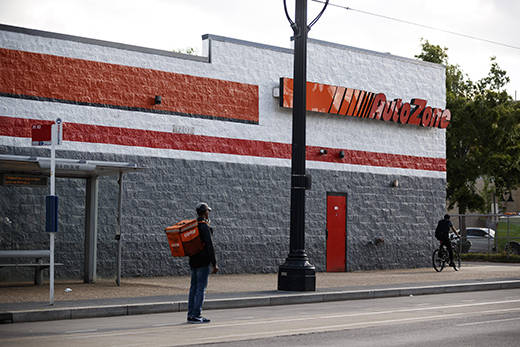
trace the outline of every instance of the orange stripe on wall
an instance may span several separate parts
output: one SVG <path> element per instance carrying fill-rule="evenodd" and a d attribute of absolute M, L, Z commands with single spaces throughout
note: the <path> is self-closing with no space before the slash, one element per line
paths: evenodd
<path fill-rule="evenodd" d="M 156 131 L 64 122 L 63 127 L 63 141 L 70 141 L 88 143 L 98 143 L 129 146 L 154 148 L 229 154 L 271 158 L 291 159 L 291 144 L 256 140 L 237 139 L 221 137 L 186 134 Z M 310 146 L 306 146 L 306 160 L 348 164 L 436 171 L 446 172 L 446 159 L 355 150 Z M 0 136 L 31 138 L 31 125 L 36 124 L 49 124 L 49 121 L 8 117 L 0 116 Z M 320 149 L 326 149 L 329 155 L 320 155 Z M 345 152 L 342 159 L 338 154 L 341 149 Z"/>
<path fill-rule="evenodd" d="M 259 118 L 258 103 L 258 86 L 247 84 L 149 69 L 42 54 L 5 49 L 0 49 L 0 93 L 45 98 L 97 105 L 105 105 L 189 114 L 245 121 L 257 123 Z M 163 98 L 161 104 L 154 106 L 154 99 L 157 94 Z"/>

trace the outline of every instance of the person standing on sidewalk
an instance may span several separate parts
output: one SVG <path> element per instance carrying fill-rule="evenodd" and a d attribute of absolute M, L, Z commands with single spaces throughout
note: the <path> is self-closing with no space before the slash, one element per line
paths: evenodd
<path fill-rule="evenodd" d="M 212 230 L 209 226 L 209 213 L 212 209 L 205 203 L 199 203 L 196 208 L 199 233 L 204 246 L 203 250 L 197 254 L 189 257 L 189 263 L 191 271 L 191 280 L 188 305 L 188 314 L 187 319 L 188 323 L 208 323 L 211 321 L 201 315 L 202 307 L 210 270 L 210 264 L 212 269 L 212 273 L 216 273 L 218 270 L 212 239 Z"/>

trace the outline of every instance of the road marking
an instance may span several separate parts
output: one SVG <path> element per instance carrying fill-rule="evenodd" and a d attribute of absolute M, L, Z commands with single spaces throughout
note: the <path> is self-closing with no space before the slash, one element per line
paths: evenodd
<path fill-rule="evenodd" d="M 113 332 L 100 332 L 96 334 L 87 334 L 71 336 L 65 336 L 65 338 L 72 339 L 96 338 L 99 338 L 113 336 L 119 336 L 136 335 L 143 334 L 143 330 L 156 330 L 159 328 L 152 328 L 147 327 L 143 328 L 136 328 L 134 329 L 139 329 L 139 331 L 135 331 Z"/>
<path fill-rule="evenodd" d="M 343 324 L 326 326 L 305 328 L 285 330 L 272 330 L 268 332 L 258 332 L 220 336 L 210 337 L 203 337 L 196 340 L 199 341 L 210 342 L 229 341 L 229 339 L 244 340 L 254 338 L 284 336 L 301 334 L 323 332 L 345 330 L 351 329 L 357 327 L 370 327 L 379 325 L 390 324 L 419 321 L 438 320 L 443 320 L 460 316 L 466 316 L 468 312 L 462 312 L 460 313 L 446 314 L 424 317 L 415 317 L 395 319 Z M 515 309 L 491 310 L 478 312 L 480 314 L 490 314 L 515 311 L 520 311 L 520 307 Z"/>
<path fill-rule="evenodd" d="M 181 325 L 178 323 L 159 323 L 161 324 L 156 324 L 150 325 L 153 327 L 157 327 L 172 326 Z"/>
<path fill-rule="evenodd" d="M 65 331 L 66 334 L 72 334 L 81 333 L 96 332 L 99 330 L 97 329 L 85 329 L 83 330 L 75 330 Z"/>
<path fill-rule="evenodd" d="M 449 313 L 432 316 L 416 317 L 403 318 L 364 322 L 319 326 L 306 328 L 283 330 L 271 330 L 267 332 L 257 332 L 219 336 L 195 338 L 189 342 L 182 342 L 182 344 L 194 344 L 211 341 L 216 342 L 226 339 L 243 340 L 253 338 L 284 336 L 317 332 L 345 330 L 357 327 L 367 327 L 388 324 L 394 324 L 408 322 L 447 319 L 462 316 L 467 316 L 468 312 L 461 312 L 459 313 Z M 160 332 L 159 327 L 154 328 L 141 328 L 140 331 L 109 332 L 89 333 L 77 333 L 77 335 L 63 336 L 63 338 L 70 339 L 78 339 L 105 338 L 109 337 L 148 334 L 155 332 Z M 0 339 L 4 341 L 17 341 L 38 339 L 43 343 L 42 339 L 59 338 L 59 334 L 50 336 L 39 336 L 29 337 Z M 520 311 L 520 308 L 512 308 L 510 309 L 502 309 L 482 311 L 478 312 L 480 314 L 493 314 L 517 311 Z M 202 326 L 186 325 L 188 327 L 192 327 L 197 328 Z"/>
<path fill-rule="evenodd" d="M 501 319 L 484 321 L 474 322 L 468 323 L 458 324 L 456 325 L 460 327 L 465 326 L 471 326 L 475 325 L 492 323 L 503 322 L 507 321 L 520 320 L 520 317 L 514 317 L 516 318 Z"/>
<path fill-rule="evenodd" d="M 194 326 L 199 329 L 209 329 L 244 325 L 263 324 L 277 323 L 303 321 L 307 320 L 326 319 L 354 317 L 372 315 L 388 314 L 430 310 L 446 309 L 488 305 L 505 304 L 516 303 L 520 302 L 520 299 L 515 300 L 473 303 L 440 306 L 428 307 L 419 307 L 415 308 L 381 311 L 375 311 L 358 313 L 334 315 L 325 315 L 309 316 L 298 318 L 288 318 L 290 317 L 283 318 L 259 320 L 247 322 L 226 323 L 218 324 L 202 325 Z"/>
<path fill-rule="evenodd" d="M 63 338 L 71 339 L 94 338 L 100 338 L 114 336 L 136 335 L 154 332 L 155 331 L 159 332 L 166 326 L 185 326 L 183 334 L 197 329 L 220 328 L 225 327 L 283 323 L 309 320 L 317 320 L 367 316 L 394 313 L 401 313 L 442 309 L 472 307 L 487 305 L 519 303 L 520 299 L 514 300 L 507 300 L 466 304 L 460 304 L 430 307 L 418 307 L 406 309 L 364 312 L 351 314 L 327 315 L 322 315 L 310 316 L 299 318 L 284 318 L 257 320 L 242 322 L 232 321 L 228 323 L 217 324 L 211 323 L 207 325 L 191 325 L 183 323 L 176 323 L 158 324 L 154 327 L 131 327 L 139 331 L 128 331 L 128 329 L 121 331 L 99 331 L 98 329 L 67 331 L 68 335 L 63 336 Z M 464 316 L 472 312 L 462 312 L 460 313 L 445 313 L 441 315 L 405 318 L 393 320 L 385 320 L 361 323 L 355 323 L 308 328 L 285 330 L 280 331 L 285 335 L 300 331 L 303 333 L 313 331 L 317 329 L 336 330 L 347 329 L 351 326 L 358 326 L 364 324 L 369 324 L 378 323 L 378 324 L 394 322 L 398 323 L 406 321 L 437 319 L 449 317 Z M 52 335 L 45 335 L 7 338 L 5 339 L 0 338 L 0 341 L 15 341 L 32 340 L 36 339 L 41 340 L 46 339 L 59 338 L 60 332 Z M 512 312 L 515 311 L 520 311 L 520 307 L 517 308 L 499 309 L 475 312 L 479 314 Z M 279 333 L 274 330 L 269 332 L 275 336 Z M 236 336 L 255 336 L 254 333 Z"/>

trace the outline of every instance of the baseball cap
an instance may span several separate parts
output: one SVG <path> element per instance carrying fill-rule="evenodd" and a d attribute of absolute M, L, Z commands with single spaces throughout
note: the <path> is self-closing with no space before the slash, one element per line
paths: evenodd
<path fill-rule="evenodd" d="M 201 202 L 196 207 L 196 212 L 199 213 L 207 211 L 211 211 L 212 210 L 207 203 Z"/>

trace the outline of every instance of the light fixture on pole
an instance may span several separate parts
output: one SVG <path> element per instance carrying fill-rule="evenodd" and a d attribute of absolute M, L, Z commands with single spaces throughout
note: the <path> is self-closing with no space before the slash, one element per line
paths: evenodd
<path fill-rule="evenodd" d="M 508 192 L 501 195 L 501 201 L 506 202 L 514 202 L 514 200 L 513 200 L 511 191 Z M 506 194 L 509 194 L 509 196 L 506 201 Z"/>

